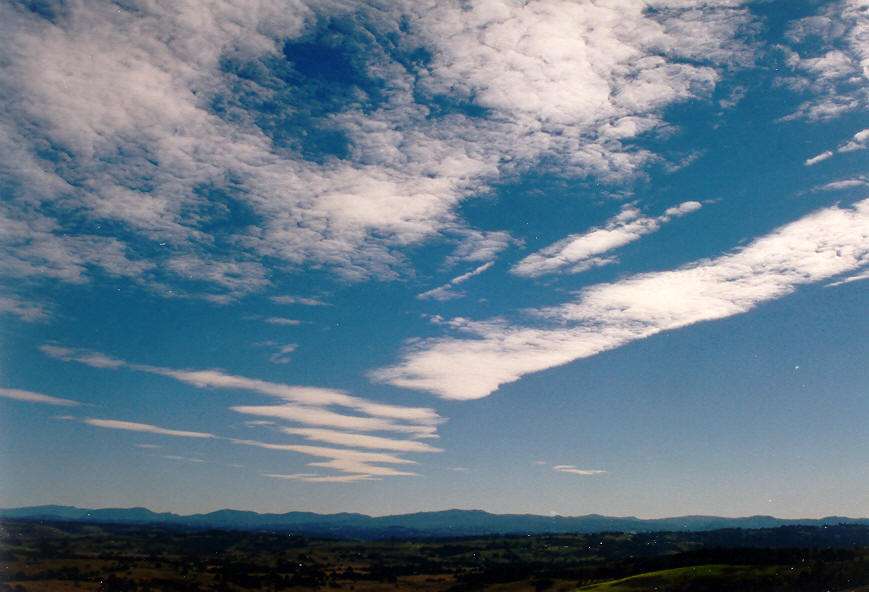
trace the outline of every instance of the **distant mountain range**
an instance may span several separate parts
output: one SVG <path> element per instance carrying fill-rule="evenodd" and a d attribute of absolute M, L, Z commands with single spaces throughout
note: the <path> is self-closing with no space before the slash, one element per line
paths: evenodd
<path fill-rule="evenodd" d="M 685 531 L 695 532 L 729 528 L 756 529 L 795 525 L 817 526 L 843 524 L 869 525 L 869 518 L 858 519 L 834 516 L 817 519 L 781 519 L 770 516 L 731 518 L 708 516 L 686 516 L 656 519 L 641 519 L 633 517 L 608 517 L 594 514 L 574 517 L 521 514 L 493 514 L 478 510 L 451 510 L 376 517 L 353 513 L 323 514 L 300 512 L 277 514 L 232 510 L 221 510 L 205 514 L 183 515 L 153 512 L 145 508 L 114 509 L 83 509 L 67 506 L 47 505 L 12 509 L 0 509 L 0 518 L 147 525 L 172 525 L 191 528 L 278 531 L 308 536 L 320 536 L 336 538 L 370 539 L 518 534 Z"/>

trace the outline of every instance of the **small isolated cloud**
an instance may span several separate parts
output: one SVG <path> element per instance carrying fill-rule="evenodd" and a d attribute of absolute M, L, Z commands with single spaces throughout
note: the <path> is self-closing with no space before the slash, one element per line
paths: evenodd
<path fill-rule="evenodd" d="M 281 364 L 289 363 L 292 359 L 288 356 L 298 348 L 298 344 L 292 343 L 294 344 L 276 345 L 277 350 L 268 358 L 272 363 Z"/>
<path fill-rule="evenodd" d="M 466 273 L 456 277 L 451 280 L 446 284 L 418 295 L 417 298 L 422 299 L 433 299 L 443 301 L 461 297 L 465 294 L 463 292 L 451 290 L 452 287 L 460 284 L 475 276 L 483 273 L 494 265 L 494 261 L 489 261 Z"/>
<path fill-rule="evenodd" d="M 173 455 L 163 455 L 162 458 L 170 460 L 174 460 L 195 463 L 202 463 L 207 462 L 202 459 Z"/>
<path fill-rule="evenodd" d="M 97 427 L 110 429 L 150 433 L 154 434 L 189 438 L 212 439 L 219 437 L 209 433 L 168 429 L 148 424 L 114 420 L 98 419 L 89 418 L 84 420 L 86 424 Z"/>
<path fill-rule="evenodd" d="M 450 467 L 449 470 L 459 472 L 470 472 L 470 469 L 465 467 Z"/>
<path fill-rule="evenodd" d="M 267 473 L 263 476 L 271 478 L 289 480 L 295 480 L 313 483 L 327 482 L 328 483 L 345 483 L 369 480 L 376 480 L 377 478 L 371 475 L 364 474 L 350 475 L 343 475 L 327 476 L 311 473 L 283 474 L 275 474 Z"/>
<path fill-rule="evenodd" d="M 807 159 L 804 164 L 807 166 L 811 166 L 828 159 L 833 156 L 833 151 L 827 150 L 813 157 Z"/>
<path fill-rule="evenodd" d="M 269 317 L 264 319 L 266 323 L 283 326 L 297 326 L 303 322 L 299 320 L 280 317 Z"/>
<path fill-rule="evenodd" d="M 847 179 L 828 183 L 817 188 L 818 190 L 827 191 L 833 191 L 844 190 L 862 186 L 869 184 L 865 178 L 855 178 L 853 179 Z"/>
<path fill-rule="evenodd" d="M 555 471 L 574 474 L 583 475 L 594 475 L 603 474 L 607 472 L 603 470 L 599 470 L 579 469 L 572 465 L 557 465 L 552 467 Z"/>
<path fill-rule="evenodd" d="M 162 447 L 160 445 L 152 444 L 136 444 L 135 446 L 139 448 L 148 449 L 157 449 Z"/>
<path fill-rule="evenodd" d="M 78 406 L 82 404 L 73 400 L 65 399 L 19 389 L 5 388 L 0 388 L 0 397 L 26 402 L 47 404 L 61 406 Z"/>
<path fill-rule="evenodd" d="M 604 227 L 592 229 L 586 233 L 571 235 L 539 251 L 524 258 L 511 269 L 512 274 L 528 277 L 537 277 L 545 274 L 565 271 L 575 273 L 581 272 L 593 267 L 612 263 L 615 259 L 599 256 L 640 239 L 643 236 L 658 231 L 661 224 L 702 208 L 702 203 L 695 201 L 686 201 L 665 211 L 663 215 L 656 217 L 647 217 L 632 205 L 627 206 L 616 216 L 607 222 Z"/>
<path fill-rule="evenodd" d="M 274 425 L 277 423 L 273 421 L 263 420 L 251 420 L 246 422 L 245 420 L 244 425 L 248 427 L 258 427 Z"/>
<path fill-rule="evenodd" d="M 301 297 L 288 295 L 271 296 L 270 300 L 275 303 L 284 305 L 297 304 L 307 306 L 328 306 L 328 303 L 322 301 L 314 298 Z"/>

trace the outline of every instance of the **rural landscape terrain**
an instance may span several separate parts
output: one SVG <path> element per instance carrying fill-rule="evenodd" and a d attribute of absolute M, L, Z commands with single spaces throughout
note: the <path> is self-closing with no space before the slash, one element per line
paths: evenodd
<path fill-rule="evenodd" d="M 790 525 L 775 528 L 539 534 L 519 533 L 445 537 L 441 536 L 387 537 L 373 529 L 367 537 L 315 537 L 284 529 L 222 529 L 172 524 L 21 518 L 5 517 L 0 524 L 0 592 L 167 592 L 315 590 L 373 591 L 382 590 L 462 591 L 479 590 L 521 591 L 525 590 L 637 592 L 648 590 L 700 591 L 869 591 L 869 528 L 866 524 Z"/>

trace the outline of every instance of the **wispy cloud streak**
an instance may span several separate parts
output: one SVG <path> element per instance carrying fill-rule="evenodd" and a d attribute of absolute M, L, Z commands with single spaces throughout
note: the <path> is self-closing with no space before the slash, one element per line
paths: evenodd
<path fill-rule="evenodd" d="M 592 286 L 580 292 L 576 301 L 530 312 L 543 326 L 513 325 L 498 319 L 477 322 L 458 319 L 448 325 L 471 337 L 444 337 L 423 340 L 409 346 L 399 364 L 372 372 L 372 378 L 398 386 L 426 390 L 451 399 L 475 399 L 489 395 L 502 384 L 515 381 L 528 374 L 594 355 L 667 330 L 747 312 L 761 303 L 783 297 L 799 287 L 869 266 L 869 198 L 848 207 L 829 207 L 782 227 L 736 251 L 675 270 L 640 274 L 618 282 Z"/>
<path fill-rule="evenodd" d="M 571 235 L 523 259 L 512 268 L 511 272 L 519 276 L 535 277 L 550 273 L 566 271 L 570 273 L 575 273 L 614 262 L 611 257 L 599 257 L 604 254 L 635 241 L 660 229 L 661 225 L 703 207 L 698 201 L 688 201 L 668 209 L 663 215 L 656 217 L 645 216 L 634 206 L 626 206 L 620 214 L 612 219 L 602 228 L 595 228 L 585 233 Z"/>
<path fill-rule="evenodd" d="M 62 406 L 78 406 L 82 403 L 68 399 L 55 397 L 25 390 L 9 388 L 0 388 L 0 397 L 20 401 L 53 405 Z"/>

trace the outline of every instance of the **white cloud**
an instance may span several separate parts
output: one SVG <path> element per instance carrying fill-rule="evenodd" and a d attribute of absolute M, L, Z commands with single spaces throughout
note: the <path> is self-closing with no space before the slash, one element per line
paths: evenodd
<path fill-rule="evenodd" d="M 852 139 L 838 148 L 838 152 L 849 152 L 868 149 L 869 145 L 869 129 L 864 129 L 854 134 Z"/>
<path fill-rule="evenodd" d="M 436 427 L 429 425 L 419 425 L 399 423 L 382 417 L 359 416 L 337 413 L 321 407 L 292 404 L 253 406 L 249 405 L 229 407 L 239 413 L 274 418 L 314 426 L 320 426 L 359 431 L 387 431 L 411 434 L 415 437 L 435 437 Z"/>
<path fill-rule="evenodd" d="M 0 313 L 5 313 L 17 316 L 27 322 L 42 321 L 49 318 L 49 310 L 42 304 L 25 300 L 19 297 L 12 295 L 0 295 Z"/>
<path fill-rule="evenodd" d="M 464 282 L 473 277 L 483 273 L 494 265 L 494 261 L 489 261 L 466 273 L 454 278 L 444 285 L 420 294 L 416 298 L 424 299 L 447 300 L 463 296 L 463 292 L 452 291 L 450 288 Z"/>
<path fill-rule="evenodd" d="M 597 470 L 579 469 L 572 465 L 557 465 L 553 466 L 553 470 L 560 472 L 570 473 L 574 474 L 583 475 L 594 475 L 603 474 L 607 472 L 602 470 Z"/>
<path fill-rule="evenodd" d="M 101 353 L 59 346 L 55 344 L 46 344 L 39 347 L 47 355 L 67 361 L 73 361 L 99 368 L 126 368 L 165 376 L 201 388 L 218 388 L 250 391 L 299 404 L 300 416 L 311 418 L 321 411 L 334 422 L 339 415 L 319 408 L 326 406 L 341 406 L 357 410 L 375 418 L 387 418 L 381 425 L 388 425 L 408 431 L 431 433 L 425 426 L 432 427 L 444 421 L 433 409 L 383 404 L 350 395 L 341 390 L 307 386 L 288 385 L 228 374 L 220 370 L 182 370 L 130 363 L 111 358 Z M 411 421 L 421 425 L 400 426 L 390 420 Z M 290 413 L 286 410 L 280 411 L 280 407 L 266 407 L 257 408 L 262 410 L 275 409 L 275 413 Z M 351 422 L 362 418 L 347 416 Z M 329 427 L 345 427 L 329 423 Z"/>
<path fill-rule="evenodd" d="M 298 348 L 298 344 L 292 343 L 294 344 L 276 345 L 277 350 L 268 358 L 271 362 L 279 364 L 285 364 L 291 361 L 289 355 Z"/>
<path fill-rule="evenodd" d="M 198 291 L 219 304 L 269 286 L 271 274 L 295 266 L 324 266 L 352 280 L 395 277 L 406 265 L 402 248 L 462 228 L 455 206 L 491 186 L 501 173 L 513 173 L 545 160 L 569 174 L 615 180 L 631 177 L 657 156 L 629 145 L 634 138 L 662 126 L 664 109 L 674 103 L 709 95 L 722 67 L 747 62 L 750 49 L 739 39 L 752 17 L 732 3 L 679 4 L 657 12 L 631 0 L 582 5 L 571 2 L 485 3 L 466 8 L 456 2 L 387 4 L 364 26 L 382 37 L 396 33 L 402 47 L 424 46 L 433 55 L 430 65 L 407 68 L 372 42 L 367 71 L 382 82 L 383 105 L 349 105 L 327 122 L 351 140 L 347 157 L 319 163 L 276 145 L 242 109 L 223 119 L 211 107 L 217 99 L 235 100 L 240 91 L 269 98 L 274 90 L 221 68 L 228 60 L 265 67 L 263 58 L 280 55 L 283 42 L 302 36 L 320 16 L 341 15 L 351 21 L 374 9 L 359 4 L 285 2 L 179 2 L 140 10 L 99 1 L 64 5 L 52 21 L 10 3 L 0 6 L 0 51 L 5 59 L 0 79 L 0 146 L 5 156 L 0 174 L 17 187 L 5 215 L 14 229 L 0 271 L 8 277 L 83 283 L 99 273 L 132 278 L 170 296 Z M 416 99 L 437 96 L 487 109 L 492 117 L 436 116 Z M 485 233 L 456 258 L 485 261 L 509 239 L 501 233 Z M 232 225 L 231 210 L 206 197 L 210 190 L 228 196 L 250 220 L 246 226 Z M 51 202 L 52 215 L 37 213 L 38 204 Z"/>
<path fill-rule="evenodd" d="M 782 83 L 798 93 L 809 93 L 811 98 L 802 103 L 796 111 L 782 120 L 805 118 L 811 120 L 827 120 L 862 107 L 869 105 L 869 95 L 866 91 L 866 83 L 869 78 L 869 15 L 865 10 L 865 0 L 842 0 L 825 4 L 821 9 L 819 15 L 797 20 L 790 24 L 787 36 L 797 49 L 783 48 L 787 66 L 793 69 L 792 74 L 781 79 Z"/>
<path fill-rule="evenodd" d="M 326 458 L 331 460 L 307 463 L 311 466 L 328 468 L 342 472 L 360 475 L 385 476 L 410 476 L 416 474 L 371 463 L 392 464 L 416 464 L 416 462 L 387 453 L 362 451 L 332 448 L 318 446 L 283 444 L 273 444 L 247 440 L 231 439 L 235 444 L 259 447 L 272 450 L 294 452 L 322 458 Z"/>
<path fill-rule="evenodd" d="M 0 388 L 0 397 L 21 401 L 54 405 L 61 406 L 78 406 L 82 404 L 73 400 L 50 396 L 30 391 L 8 388 Z"/>
<path fill-rule="evenodd" d="M 124 421 L 88 418 L 83 422 L 92 426 L 110 429 L 150 433 L 154 434 L 180 437 L 204 439 L 213 439 L 219 437 L 209 433 L 168 429 L 148 424 Z"/>
<path fill-rule="evenodd" d="M 575 273 L 581 272 L 593 267 L 612 263 L 615 259 L 598 256 L 638 240 L 643 236 L 658 231 L 661 225 L 675 218 L 699 209 L 703 206 L 698 201 L 686 201 L 665 211 L 663 215 L 656 217 L 645 216 L 635 207 L 631 205 L 624 207 L 620 214 L 608 221 L 604 227 L 592 229 L 586 233 L 571 235 L 543 249 L 524 258 L 511 269 L 512 274 L 529 277 L 537 277 L 545 274 L 565 271 Z"/>
<path fill-rule="evenodd" d="M 828 284 L 827 283 L 827 287 L 833 287 L 842 285 L 862 280 L 869 279 L 869 270 L 868 270 L 861 273 L 850 276 L 838 281 Z"/>
<path fill-rule="evenodd" d="M 865 178 L 856 178 L 854 179 L 847 179 L 828 183 L 819 187 L 818 189 L 826 191 L 833 191 L 849 189 L 862 186 L 866 186 L 868 184 Z"/>
<path fill-rule="evenodd" d="M 820 162 L 828 159 L 833 156 L 833 151 L 827 150 L 813 157 L 807 159 L 804 164 L 807 166 L 811 166 Z"/>
<path fill-rule="evenodd" d="M 460 241 L 456 248 L 455 252 L 446 259 L 445 265 L 450 267 L 459 262 L 466 261 L 474 262 L 494 260 L 499 253 L 513 244 L 520 244 L 507 231 L 482 231 L 470 229 L 457 228 L 454 232 L 460 236 Z"/>
<path fill-rule="evenodd" d="M 416 440 L 400 440 L 389 438 L 317 428 L 291 428 L 285 427 L 280 430 L 286 434 L 299 435 L 311 440 L 357 448 L 364 448 L 410 452 L 442 452 L 443 450 Z"/>
<path fill-rule="evenodd" d="M 150 449 L 157 449 L 162 447 L 160 445 L 150 444 L 136 444 L 135 446 L 139 448 Z"/>
<path fill-rule="evenodd" d="M 281 317 L 269 317 L 265 319 L 266 323 L 277 325 L 286 326 L 297 326 L 301 324 L 301 321 L 294 319 L 285 318 Z"/>
<path fill-rule="evenodd" d="M 284 474 L 274 474 L 268 473 L 263 476 L 276 479 L 295 480 L 314 483 L 324 482 L 335 483 L 345 483 L 376 479 L 371 475 L 366 474 L 356 475 L 346 475 L 326 476 L 310 473 Z"/>
<path fill-rule="evenodd" d="M 328 303 L 314 298 L 301 297 L 288 295 L 271 296 L 270 300 L 278 304 L 296 304 L 308 306 L 328 306 Z"/>
<path fill-rule="evenodd" d="M 443 337 L 420 340 L 408 345 L 400 363 L 371 373 L 373 379 L 406 388 L 426 390 L 450 399 L 475 399 L 489 395 L 504 383 L 513 382 L 526 374 L 569 363 L 667 330 L 747 312 L 762 302 L 773 300 L 795 291 L 799 285 L 813 283 L 862 268 L 869 263 L 869 200 L 863 200 L 850 207 L 832 207 L 819 211 L 784 226 L 731 253 L 674 270 L 639 274 L 614 283 L 594 285 L 580 292 L 574 302 L 532 312 L 543 326 L 513 326 L 500 319 L 474 322 L 459 318 L 447 325 L 471 337 Z"/>

